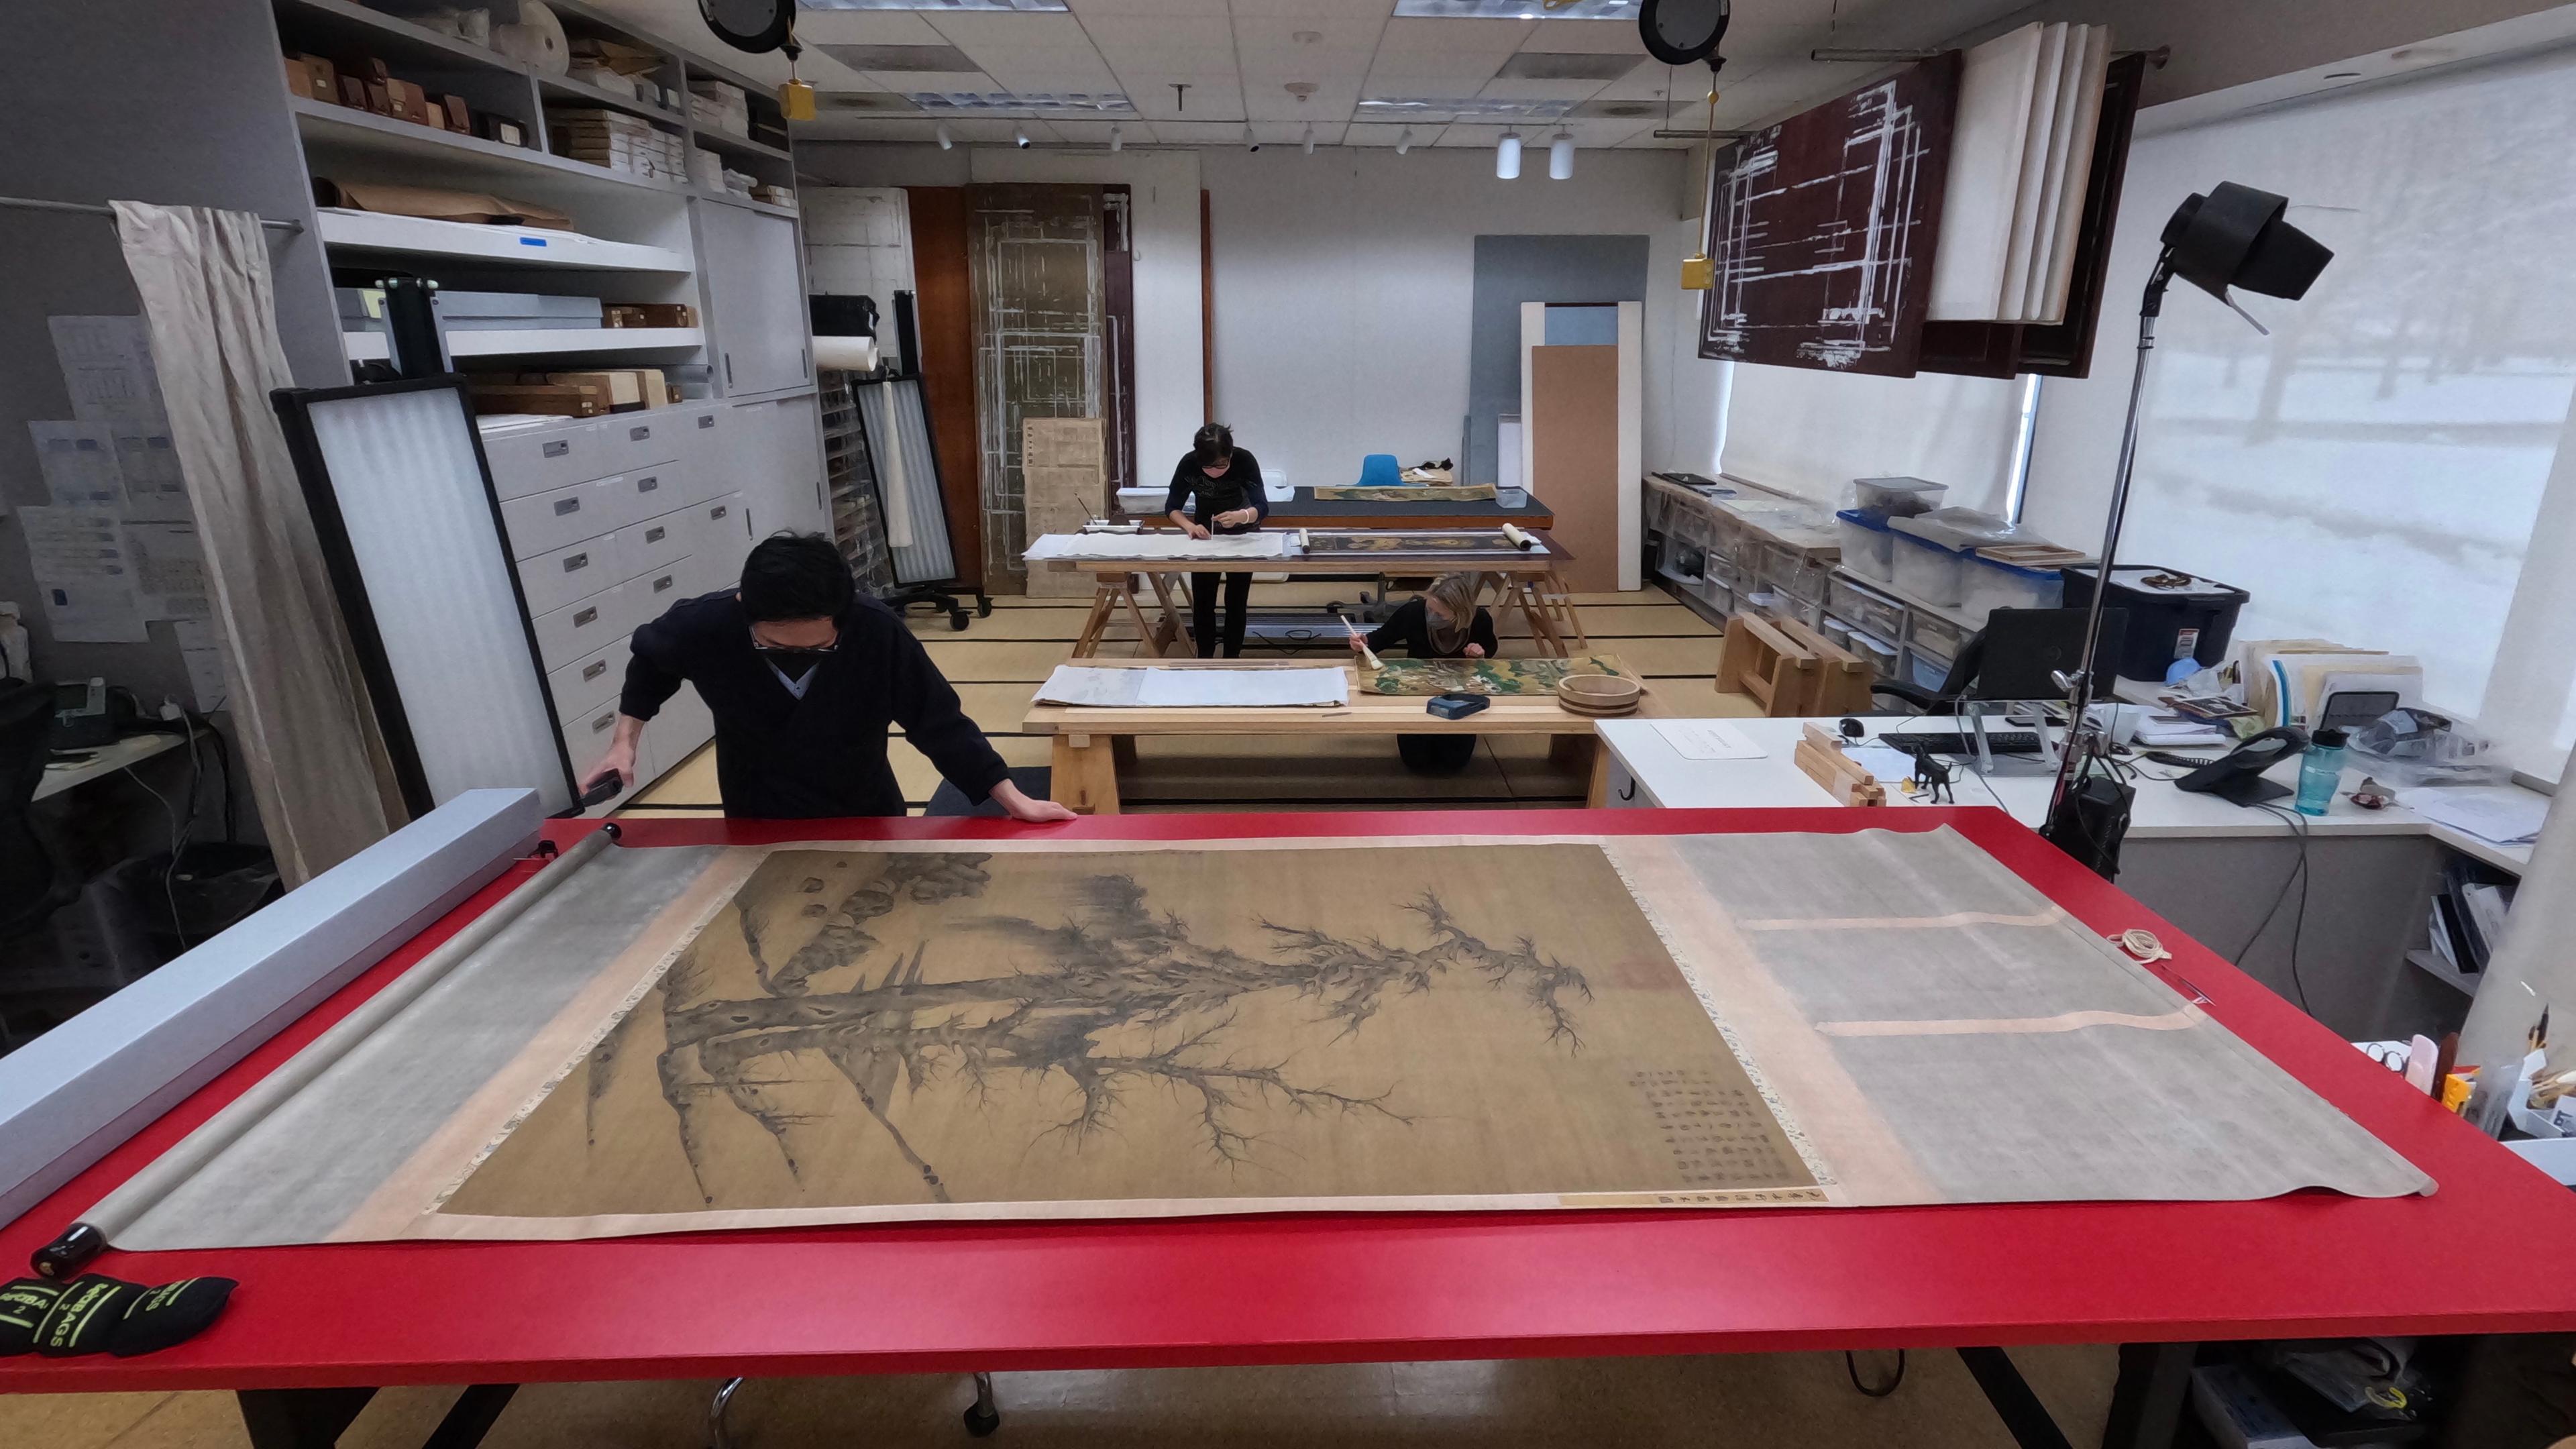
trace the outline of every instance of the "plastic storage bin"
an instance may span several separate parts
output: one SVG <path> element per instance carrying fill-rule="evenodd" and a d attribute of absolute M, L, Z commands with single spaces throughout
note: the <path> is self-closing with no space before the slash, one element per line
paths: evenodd
<path fill-rule="evenodd" d="M 1929 654 L 1913 646 L 1908 646 L 1903 652 L 1903 671 L 1898 677 L 1907 681 L 1924 690 L 1938 692 L 1946 683 L 1953 663 L 1950 659 Z"/>
<path fill-rule="evenodd" d="M 1855 511 L 1881 518 L 1919 515 L 1937 509 L 1948 486 L 1913 477 L 1881 477 L 1854 479 Z"/>
<path fill-rule="evenodd" d="M 1903 606 L 1869 591 L 1839 576 L 1828 579 L 1826 606 L 1827 612 L 1850 626 L 1857 633 L 1866 633 L 1888 641 L 1902 637 L 1906 611 Z"/>
<path fill-rule="evenodd" d="M 1835 515 L 1841 539 L 1841 563 L 1851 571 L 1880 582 L 1893 582 L 1892 553 L 1895 538 L 1884 520 L 1860 510 L 1842 510 Z"/>
<path fill-rule="evenodd" d="M 2061 607 L 2065 583 L 2059 571 L 2031 569 L 1972 555 L 1965 566 L 1963 595 L 1959 606 L 1979 628 L 1994 609 L 2040 609 Z"/>
<path fill-rule="evenodd" d="M 1954 607 L 1961 601 L 1965 581 L 1966 553 L 1900 530 L 1893 535 L 1892 585 L 1900 591 L 1925 604 Z"/>
<path fill-rule="evenodd" d="M 1897 647 L 1867 633 L 1851 631 L 1845 645 L 1854 654 L 1870 661 L 1881 678 L 1897 678 L 1899 651 Z"/>
<path fill-rule="evenodd" d="M 2239 613 L 2250 597 L 2247 591 L 2159 566 L 2116 566 L 2104 605 L 2127 610 L 2127 628 L 2119 648 L 2118 675 L 2127 678 L 2162 684 L 2174 662 L 2187 656 L 2204 668 L 2224 660 Z M 2095 565 L 2062 568 L 2065 606 L 2089 607 L 2099 570 Z M 2146 583 L 2150 576 L 2180 580 L 2172 583 Z"/>
<path fill-rule="evenodd" d="M 1941 617 L 1919 610 L 1912 614 L 1905 640 L 1908 645 L 1938 657 L 1945 662 L 1955 658 L 1969 632 Z"/>

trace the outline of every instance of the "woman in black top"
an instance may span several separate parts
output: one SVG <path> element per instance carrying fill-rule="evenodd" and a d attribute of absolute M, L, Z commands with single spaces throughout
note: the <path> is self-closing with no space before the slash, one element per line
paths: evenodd
<path fill-rule="evenodd" d="M 1364 640 L 1369 650 L 1382 655 L 1400 647 L 1412 658 L 1492 658 L 1499 652 L 1492 614 L 1476 603 L 1479 587 L 1474 576 L 1452 573 L 1439 579 L 1422 595 L 1401 606 Z M 1453 774 L 1466 767 L 1475 754 L 1476 738 L 1473 734 L 1398 735 L 1399 756 L 1410 769 L 1427 774 Z M 1350 646 L 1355 653 L 1362 651 L 1363 637 L 1353 634 Z"/>
<path fill-rule="evenodd" d="M 1210 423 L 1195 434 L 1192 449 L 1176 466 L 1166 500 L 1166 514 L 1193 538 L 1206 539 L 1213 533 L 1231 535 L 1257 531 L 1269 510 L 1258 462 L 1250 451 L 1235 447 L 1229 427 Z M 1200 658 L 1219 657 L 1215 596 L 1221 577 L 1225 599 L 1222 657 L 1240 657 L 1252 578 L 1251 572 L 1193 572 L 1191 589 L 1194 630 Z"/>

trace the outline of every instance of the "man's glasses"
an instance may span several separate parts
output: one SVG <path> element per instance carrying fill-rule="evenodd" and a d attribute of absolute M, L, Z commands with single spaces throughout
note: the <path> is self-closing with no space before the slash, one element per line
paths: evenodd
<path fill-rule="evenodd" d="M 831 641 L 823 645 L 813 646 L 782 645 L 765 641 L 755 632 L 750 635 L 751 644 L 755 651 L 770 655 L 801 656 L 828 654 L 837 651 L 840 641 L 837 636 Z"/>

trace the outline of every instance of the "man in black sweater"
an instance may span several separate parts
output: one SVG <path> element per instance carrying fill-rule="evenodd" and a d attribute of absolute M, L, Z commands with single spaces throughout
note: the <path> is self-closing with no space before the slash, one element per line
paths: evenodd
<path fill-rule="evenodd" d="M 642 729 L 684 682 L 694 685 L 714 717 L 719 787 L 727 816 L 768 818 L 901 816 L 907 807 L 887 761 L 887 728 L 894 723 L 974 803 L 990 797 L 1021 822 L 1071 820 L 1073 812 L 1053 802 L 1032 800 L 1008 779 L 1006 765 L 962 712 L 958 698 L 898 615 L 858 593 L 836 547 L 819 535 L 779 534 L 756 545 L 746 560 L 738 589 L 683 600 L 635 632 L 615 735 L 609 750 L 583 780 L 584 791 L 613 773 L 632 783 Z"/>

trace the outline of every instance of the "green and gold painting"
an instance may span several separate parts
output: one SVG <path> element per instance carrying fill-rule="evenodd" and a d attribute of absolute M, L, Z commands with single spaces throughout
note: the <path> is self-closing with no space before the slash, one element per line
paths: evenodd
<path fill-rule="evenodd" d="M 1313 490 L 1314 500 L 1321 502 L 1409 503 L 1486 502 L 1495 501 L 1497 490 L 1494 484 L 1441 485 L 1435 484 L 1388 486 L 1342 486 L 1318 487 Z"/>
<path fill-rule="evenodd" d="M 1371 530 L 1307 530 L 1303 549 L 1308 556 L 1323 554 L 1485 555 L 1512 556 L 1522 552 L 1500 530 L 1399 531 Z"/>
<path fill-rule="evenodd" d="M 1377 670 L 1362 669 L 1358 676 L 1363 693 L 1427 696 L 1449 693 L 1485 695 L 1551 695 L 1568 675 L 1605 674 L 1632 677 L 1615 656 L 1592 655 L 1567 658 L 1460 659 L 1382 659 Z"/>

